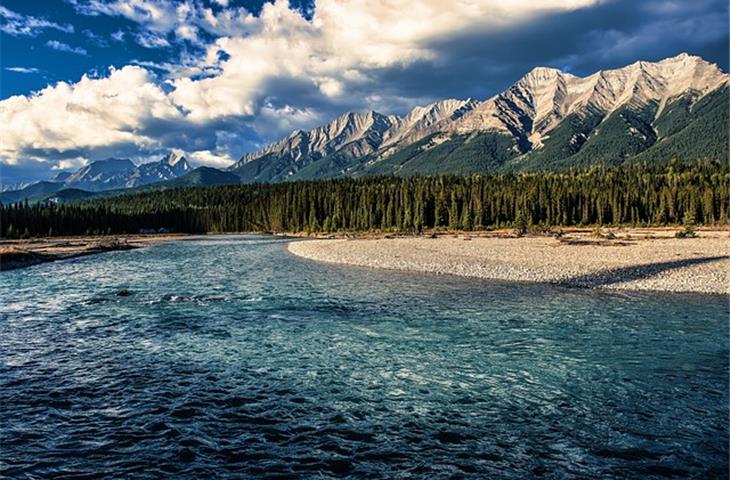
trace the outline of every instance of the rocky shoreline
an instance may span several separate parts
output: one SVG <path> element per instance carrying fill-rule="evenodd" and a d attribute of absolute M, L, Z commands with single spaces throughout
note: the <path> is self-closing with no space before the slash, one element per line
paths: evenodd
<path fill-rule="evenodd" d="M 162 234 L 158 235 L 129 235 L 107 236 L 71 237 L 57 237 L 36 239 L 14 240 L 0 240 L 0 270 L 9 270 L 27 267 L 38 264 L 112 251 L 136 249 L 165 241 L 177 240 L 187 236 L 179 234 Z"/>
<path fill-rule="evenodd" d="M 461 276 L 503 281 L 548 283 L 580 288 L 729 294 L 730 244 L 727 231 L 702 232 L 700 238 L 679 239 L 666 232 L 637 235 L 626 235 L 609 239 L 580 235 L 565 238 L 539 237 L 510 238 L 459 235 L 368 239 L 339 239 L 293 242 L 287 247 L 292 254 L 312 260 L 356 266 Z"/>

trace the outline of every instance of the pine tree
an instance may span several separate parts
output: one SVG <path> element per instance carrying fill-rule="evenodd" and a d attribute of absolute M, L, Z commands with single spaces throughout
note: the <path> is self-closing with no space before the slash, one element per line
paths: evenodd
<path fill-rule="evenodd" d="M 456 230 L 460 228 L 460 223 L 458 203 L 456 196 L 456 194 L 453 190 L 451 194 L 451 199 L 448 210 L 448 225 L 450 230 Z"/>
<path fill-rule="evenodd" d="M 446 204 L 445 194 L 442 189 L 438 194 L 435 204 L 435 227 L 443 227 L 447 225 L 447 216 L 448 214 Z"/>

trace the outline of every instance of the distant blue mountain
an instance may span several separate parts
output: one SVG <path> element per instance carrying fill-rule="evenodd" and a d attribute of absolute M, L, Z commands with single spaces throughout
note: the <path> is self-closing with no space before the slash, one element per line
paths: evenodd
<path fill-rule="evenodd" d="M 102 192 L 134 188 L 175 179 L 194 171 L 183 155 L 170 153 L 158 161 L 136 165 L 128 159 L 118 159 L 112 158 L 104 160 L 94 161 L 74 172 L 60 172 L 49 181 L 37 182 L 21 189 L 2 192 L 0 196 L 1 203 L 13 203 L 26 200 L 33 201 L 46 200 L 59 191 L 70 189 L 75 191 L 96 192 Z M 66 198 L 62 195 L 56 197 L 60 202 Z M 82 196 L 75 192 L 74 199 L 78 199 Z"/>
<path fill-rule="evenodd" d="M 144 185 L 172 179 L 184 175 L 192 170 L 185 157 L 174 153 L 170 153 L 159 161 L 142 164 L 137 166 L 128 159 L 110 159 L 93 162 L 68 176 L 60 178 L 56 177 L 57 181 L 61 181 L 65 187 L 69 187 L 92 191 L 102 191 L 123 188 L 132 188 Z"/>

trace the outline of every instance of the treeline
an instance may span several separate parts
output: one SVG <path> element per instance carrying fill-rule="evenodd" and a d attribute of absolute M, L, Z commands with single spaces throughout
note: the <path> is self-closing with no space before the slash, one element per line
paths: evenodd
<path fill-rule="evenodd" d="M 661 169 L 632 164 L 615 167 L 595 167 L 582 171 L 426 177 L 386 177 L 346 178 L 318 181 L 183 188 L 106 198 L 69 204 L 7 205 L 0 207 L 0 219 L 3 237 L 59 235 L 136 233 L 143 229 L 167 229 L 178 232 L 308 231 L 312 232 L 377 230 L 413 232 L 436 228 L 469 230 L 513 226 L 516 221 L 538 226 L 618 225 L 653 225 L 676 224 L 689 221 L 701 224 L 727 223 L 728 215 L 730 169 L 726 163 L 702 162 L 691 165 L 671 164 Z"/>

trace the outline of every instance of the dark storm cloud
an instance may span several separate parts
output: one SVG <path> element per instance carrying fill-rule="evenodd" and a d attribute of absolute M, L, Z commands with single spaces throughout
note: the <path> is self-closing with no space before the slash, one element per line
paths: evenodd
<path fill-rule="evenodd" d="M 150 118 L 144 121 L 140 129 L 144 135 L 155 139 L 162 145 L 181 149 L 188 152 L 207 150 L 228 150 L 233 156 L 238 156 L 239 152 L 254 149 L 258 137 L 251 125 L 252 117 L 240 117 L 228 116 L 200 123 L 192 123 L 185 120 L 165 120 Z M 156 149 L 150 151 L 157 153 L 165 151 Z"/>
<path fill-rule="evenodd" d="M 578 75 L 586 75 L 602 69 L 621 67 L 638 60 L 655 61 L 684 52 L 701 56 L 728 71 L 728 6 L 726 1 L 709 0 L 694 2 L 645 1 L 615 0 L 575 11 L 545 16 L 502 29 L 486 31 L 466 31 L 432 41 L 429 46 L 436 54 L 436 60 L 424 61 L 371 73 L 385 93 L 405 96 L 439 98 L 451 97 L 484 99 L 506 88 L 535 66 L 550 66 L 567 70 Z"/>

